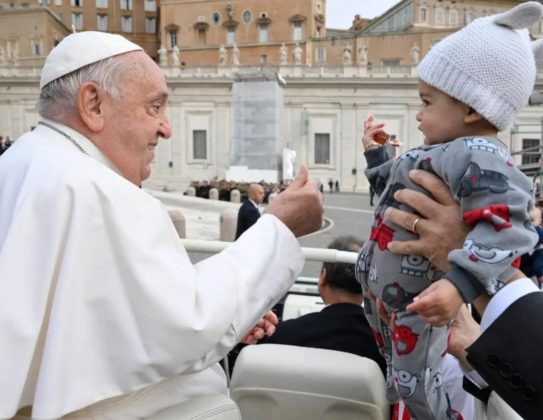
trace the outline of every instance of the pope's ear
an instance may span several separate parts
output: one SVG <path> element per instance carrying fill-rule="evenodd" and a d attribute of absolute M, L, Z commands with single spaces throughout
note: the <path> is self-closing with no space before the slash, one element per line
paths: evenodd
<path fill-rule="evenodd" d="M 77 102 L 79 115 L 84 124 L 85 124 L 91 132 L 100 132 L 104 126 L 104 117 L 103 102 L 104 96 L 103 91 L 100 90 L 94 82 L 85 82 L 80 88 L 77 97 Z"/>
<path fill-rule="evenodd" d="M 472 108 L 470 107 L 466 107 L 466 110 L 464 116 L 464 122 L 465 124 L 469 124 L 477 122 L 484 120 L 483 116 L 476 111 Z"/>

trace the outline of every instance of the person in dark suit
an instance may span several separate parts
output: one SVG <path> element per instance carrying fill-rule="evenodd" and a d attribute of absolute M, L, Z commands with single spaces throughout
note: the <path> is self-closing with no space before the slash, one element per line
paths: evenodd
<path fill-rule="evenodd" d="M 248 198 L 242 205 L 239 210 L 238 215 L 235 239 L 237 240 L 243 233 L 257 221 L 261 214 L 257 206 L 262 203 L 264 198 L 264 191 L 262 186 L 258 184 L 250 184 L 248 192 Z"/>
<path fill-rule="evenodd" d="M 274 334 L 259 341 L 259 344 L 266 343 L 283 344 L 342 351 L 369 358 L 376 362 L 384 373 L 386 369 L 385 361 L 380 354 L 362 308 L 363 296 L 360 284 L 355 279 L 353 264 L 339 263 L 324 263 L 320 273 L 318 287 L 320 295 L 327 306 L 319 312 L 311 313 L 279 323 Z M 362 245 L 362 240 L 352 236 L 338 237 L 329 245 L 329 249 L 336 249 L 345 251 L 358 252 Z"/>
<path fill-rule="evenodd" d="M 501 290 L 502 296 L 495 295 L 487 307 L 487 311 L 491 310 L 494 299 L 502 298 L 502 304 L 498 305 L 506 308 L 502 313 L 497 312 L 497 317 L 483 330 L 485 315 L 482 320 L 482 333 L 466 350 L 466 361 L 475 369 L 488 385 L 488 389 L 493 390 L 519 414 L 525 419 L 532 420 L 543 418 L 543 370 L 540 359 L 543 342 L 543 332 L 541 326 L 543 319 L 543 294 L 527 277 L 510 283 Z M 509 301 L 508 305 L 503 302 L 504 298 Z"/>
<path fill-rule="evenodd" d="M 489 302 L 485 296 L 473 302 L 479 312 L 484 312 L 481 323 L 481 331 L 464 342 L 465 362 L 475 369 L 484 381 L 476 386 L 481 389 L 488 384 L 488 391 L 493 391 L 520 415 L 527 420 L 541 419 L 543 415 L 543 365 L 540 354 L 543 347 L 543 294 L 529 278 L 525 278 L 520 270 Z M 399 254 L 424 255 L 441 269 L 447 262 L 447 255 L 450 250 L 461 247 L 467 230 L 459 216 L 459 210 L 446 185 L 433 174 L 419 170 L 410 172 L 411 179 L 432 193 L 436 201 L 416 191 L 405 189 L 395 193 L 395 199 L 413 208 L 418 214 L 409 213 L 396 209 L 389 209 L 385 215 L 385 223 L 393 223 L 410 228 L 416 218 L 421 218 L 416 226 L 420 239 L 416 241 L 401 242 L 395 241 L 388 244 L 388 249 Z"/>

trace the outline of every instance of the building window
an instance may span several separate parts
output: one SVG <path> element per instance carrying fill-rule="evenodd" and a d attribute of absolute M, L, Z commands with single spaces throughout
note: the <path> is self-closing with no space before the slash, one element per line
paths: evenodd
<path fill-rule="evenodd" d="M 169 30 L 168 32 L 167 30 L 168 36 L 168 47 L 171 48 L 172 48 L 177 45 L 177 31 L 175 30 Z"/>
<path fill-rule="evenodd" d="M 320 38 L 321 36 L 321 28 L 319 27 L 316 28 L 316 32 L 315 34 L 316 38 Z"/>
<path fill-rule="evenodd" d="M 449 24 L 454 27 L 458 26 L 458 11 L 456 10 L 450 10 L 449 15 Z"/>
<path fill-rule="evenodd" d="M 227 44 L 234 44 L 236 41 L 236 28 L 234 27 L 228 27 L 227 30 L 227 38 L 226 40 Z"/>
<path fill-rule="evenodd" d="M 293 25 L 293 40 L 296 41 L 301 41 L 303 36 L 303 31 L 302 22 L 294 22 Z"/>
<path fill-rule="evenodd" d="M 10 38 L 12 39 L 8 39 L 6 45 L 7 49 L 7 57 L 10 57 L 19 56 L 19 43 L 18 39 L 16 39 Z"/>
<path fill-rule="evenodd" d="M 83 0 L 71 0 L 71 6 L 79 7 L 83 6 Z"/>
<path fill-rule="evenodd" d="M 120 6 L 121 10 L 132 10 L 132 0 L 120 0 Z"/>
<path fill-rule="evenodd" d="M 314 164 L 330 164 L 330 133 L 315 133 L 315 149 Z"/>
<path fill-rule="evenodd" d="M 32 40 L 32 54 L 37 56 L 41 56 L 41 42 L 37 40 Z"/>
<path fill-rule="evenodd" d="M 261 54 L 260 60 L 260 64 L 265 65 L 268 63 L 268 55 L 264 54 L 262 56 Z"/>
<path fill-rule="evenodd" d="M 154 12 L 157 10 L 156 0 L 145 0 L 144 3 L 144 9 L 145 11 Z"/>
<path fill-rule="evenodd" d="M 531 164 L 538 164 L 541 157 L 541 152 L 539 149 L 540 143 L 540 139 L 522 139 L 522 149 L 524 150 L 531 149 L 522 154 L 522 165 Z"/>
<path fill-rule="evenodd" d="M 438 25 L 443 26 L 444 24 L 445 19 L 444 18 L 444 10 L 441 8 L 436 8 L 436 25 Z"/>
<path fill-rule="evenodd" d="M 221 16 L 219 12 L 213 12 L 212 17 L 212 23 L 215 25 L 219 25 L 221 21 Z"/>
<path fill-rule="evenodd" d="M 72 13 L 72 25 L 73 25 L 75 29 L 80 30 L 83 28 L 83 18 L 81 13 Z"/>
<path fill-rule="evenodd" d="M 152 17 L 147 17 L 145 20 L 145 28 L 147 33 L 155 33 L 156 31 L 156 18 Z"/>
<path fill-rule="evenodd" d="M 132 17 L 130 16 L 122 16 L 121 21 L 121 30 L 124 32 L 132 32 Z"/>
<path fill-rule="evenodd" d="M 55 0 L 54 4 L 57 6 L 61 6 L 62 4 L 62 0 Z"/>
<path fill-rule="evenodd" d="M 260 25 L 259 34 L 259 42 L 268 42 L 268 25 Z"/>
<path fill-rule="evenodd" d="M 252 18 L 252 15 L 250 11 L 249 10 L 245 10 L 242 15 L 242 18 L 243 22 L 247 24 L 251 22 Z"/>
<path fill-rule="evenodd" d="M 199 45 L 203 45 L 202 46 L 207 44 L 206 35 L 206 31 L 203 29 L 199 29 L 198 31 L 198 35 Z"/>
<path fill-rule="evenodd" d="M 108 24 L 107 15 L 103 14 L 98 14 L 97 17 L 97 29 L 101 31 L 107 31 L 108 29 Z"/>
<path fill-rule="evenodd" d="M 193 159 L 203 160 L 207 159 L 207 130 L 193 130 Z"/>
<path fill-rule="evenodd" d="M 326 49 L 322 47 L 320 47 L 316 49 L 316 61 L 320 63 L 322 63 L 326 61 Z"/>
<path fill-rule="evenodd" d="M 99 8 L 107 8 L 108 6 L 108 0 L 96 0 L 96 7 Z"/>
<path fill-rule="evenodd" d="M 465 24 L 467 25 L 471 23 L 475 18 L 475 15 L 471 12 L 467 12 L 465 18 Z"/>
<path fill-rule="evenodd" d="M 419 15 L 420 23 L 428 23 L 428 9 L 425 7 L 421 7 L 419 10 Z"/>

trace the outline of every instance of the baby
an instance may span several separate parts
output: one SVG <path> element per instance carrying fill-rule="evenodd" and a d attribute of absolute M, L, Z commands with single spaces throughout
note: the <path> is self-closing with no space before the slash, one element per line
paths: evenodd
<path fill-rule="evenodd" d="M 536 2 L 526 2 L 504 13 L 479 19 L 433 46 L 418 66 L 419 90 L 422 106 L 416 117 L 426 145 L 408 151 L 393 160 L 389 160 L 385 148 L 373 138 L 383 132 L 384 125 L 369 118 L 365 121 L 363 143 L 367 163 L 366 176 L 381 198 L 376 209 L 369 240 L 359 255 L 357 275 L 366 296 L 373 294 L 383 302 L 387 312 L 395 314 L 391 328 L 379 320 L 374 302 L 365 300 L 365 312 L 387 364 L 387 396 L 392 403 L 401 396 L 414 419 L 455 418 L 443 387 L 440 364 L 447 348 L 448 324 L 464 302 L 470 302 L 482 294 L 494 295 L 516 271 L 520 256 L 531 249 L 538 239 L 527 212 L 534 206 L 532 183 L 513 163 L 507 148 L 497 137 L 498 131 L 504 130 L 527 103 L 534 86 L 536 71 L 535 56 L 543 56 L 543 41 L 531 43 L 527 29 L 538 21 L 543 13 L 543 6 Z M 460 204 L 464 220 L 471 228 L 462 249 L 453 250 L 449 255 L 450 269 L 444 274 L 423 257 L 394 255 L 386 249 L 390 240 L 413 240 L 419 218 L 409 231 L 384 222 L 384 212 L 390 206 L 404 208 L 394 198 L 394 193 L 403 188 L 422 189 L 408 179 L 411 169 L 421 169 L 433 172 L 445 181 Z"/>

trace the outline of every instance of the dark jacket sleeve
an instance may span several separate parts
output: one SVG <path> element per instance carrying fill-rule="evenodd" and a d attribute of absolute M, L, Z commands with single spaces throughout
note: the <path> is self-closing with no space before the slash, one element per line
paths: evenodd
<path fill-rule="evenodd" d="M 467 350 L 467 359 L 494 391 L 518 413 L 524 418 L 530 420 L 542 419 L 543 409 L 543 364 L 541 360 L 541 350 L 543 346 L 543 292 L 534 292 L 524 296 L 516 301 L 499 316 L 480 337 Z"/>
<path fill-rule="evenodd" d="M 260 216 L 260 212 L 252 203 L 247 200 L 242 205 L 239 210 L 237 224 L 235 239 L 237 240 L 240 236 L 256 222 Z"/>

